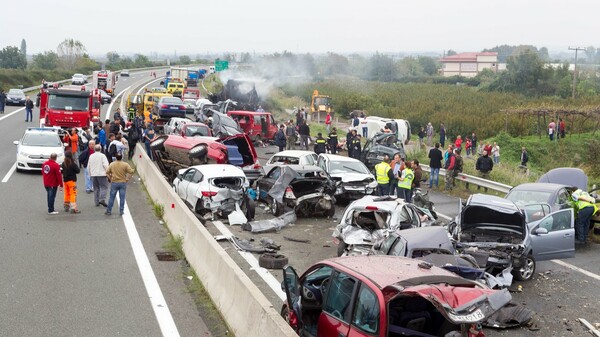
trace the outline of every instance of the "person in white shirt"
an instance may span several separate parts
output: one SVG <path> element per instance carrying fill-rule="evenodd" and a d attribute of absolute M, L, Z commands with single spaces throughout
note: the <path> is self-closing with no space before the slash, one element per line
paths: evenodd
<path fill-rule="evenodd" d="M 90 155 L 87 167 L 92 180 L 93 189 L 95 205 L 97 206 L 101 205 L 105 207 L 107 206 L 106 200 L 106 196 L 108 188 L 108 179 L 106 173 L 106 171 L 109 165 L 106 155 L 101 151 L 103 147 L 99 144 L 95 144 L 94 153 Z"/>
<path fill-rule="evenodd" d="M 495 164 L 499 164 L 500 158 L 500 148 L 495 141 L 492 148 L 492 152 L 493 160 Z"/>

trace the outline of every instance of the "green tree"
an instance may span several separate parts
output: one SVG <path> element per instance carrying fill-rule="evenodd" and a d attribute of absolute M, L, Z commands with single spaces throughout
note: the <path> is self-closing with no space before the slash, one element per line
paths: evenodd
<path fill-rule="evenodd" d="M 451 49 L 450 49 L 446 52 L 446 56 L 452 56 L 457 54 L 457 52 Z"/>
<path fill-rule="evenodd" d="M 26 56 L 20 52 L 19 48 L 12 46 L 8 46 L 0 51 L 0 68 L 21 69 L 25 69 L 27 65 Z"/>
<path fill-rule="evenodd" d="M 183 55 L 179 57 L 179 63 L 183 65 L 187 65 L 192 63 L 192 62 L 191 58 L 187 55 Z"/>
<path fill-rule="evenodd" d="M 24 39 L 22 39 L 20 47 L 20 52 L 24 55 L 26 56 L 27 54 L 27 49 L 26 40 Z"/>
<path fill-rule="evenodd" d="M 74 69 L 82 73 L 89 73 L 100 68 L 99 63 L 94 60 L 91 59 L 88 55 L 84 53 L 81 57 L 77 58 L 76 61 Z"/>
<path fill-rule="evenodd" d="M 367 79 L 377 81 L 381 81 L 388 82 L 393 81 L 396 77 L 396 68 L 392 59 L 392 58 L 386 55 L 376 52 L 376 54 L 369 59 L 369 64 L 368 68 Z"/>
<path fill-rule="evenodd" d="M 33 56 L 33 67 L 46 70 L 55 70 L 59 65 L 59 59 L 58 54 L 53 51 L 45 51 L 47 52 L 37 54 Z"/>
<path fill-rule="evenodd" d="M 147 67 L 152 66 L 152 62 L 150 62 L 147 56 L 139 54 L 136 54 L 134 58 L 134 66 L 139 68 L 143 67 Z"/>
<path fill-rule="evenodd" d="M 398 70 L 397 73 L 400 77 L 415 77 L 423 75 L 423 70 L 418 60 L 413 57 L 409 56 L 398 61 L 396 66 Z"/>
<path fill-rule="evenodd" d="M 72 39 L 66 39 L 58 45 L 57 49 L 57 53 L 60 59 L 63 66 L 66 70 L 71 70 L 75 68 L 78 59 L 82 57 L 86 51 L 85 47 L 80 41 Z"/>
<path fill-rule="evenodd" d="M 107 67 L 115 70 L 121 68 L 121 64 L 120 64 L 122 60 L 120 55 L 117 53 L 113 51 L 114 52 L 109 52 L 106 54 L 107 62 Z"/>
<path fill-rule="evenodd" d="M 543 87 L 538 87 L 541 80 L 544 80 L 551 76 L 553 71 L 550 67 L 545 73 L 543 63 L 536 52 L 522 52 L 516 56 L 512 56 L 507 59 L 507 70 L 501 73 L 501 76 L 489 86 L 490 90 L 516 92 L 531 96 L 535 96 L 549 91 L 547 86 Z"/>
<path fill-rule="evenodd" d="M 417 60 L 424 73 L 428 75 L 435 75 L 438 73 L 439 65 L 437 61 L 434 58 L 425 56 L 419 56 Z"/>

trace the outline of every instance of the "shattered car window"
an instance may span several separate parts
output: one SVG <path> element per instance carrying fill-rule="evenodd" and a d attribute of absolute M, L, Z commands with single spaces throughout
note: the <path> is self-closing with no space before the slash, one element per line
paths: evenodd
<path fill-rule="evenodd" d="M 353 224 L 362 228 L 377 229 L 381 229 L 386 227 L 390 214 L 389 212 L 381 211 L 361 210 L 357 210 L 352 213 L 352 222 Z"/>
<path fill-rule="evenodd" d="M 551 194 L 550 192 L 535 191 L 524 191 L 518 190 L 516 191 L 512 191 L 508 194 L 506 198 L 512 201 L 518 205 L 537 204 L 546 202 L 550 198 Z"/>
<path fill-rule="evenodd" d="M 370 334 L 375 334 L 378 332 L 379 312 L 379 305 L 377 297 L 373 292 L 373 291 L 363 284 L 360 289 L 356 302 L 352 324 L 357 327 L 357 328 Z"/>

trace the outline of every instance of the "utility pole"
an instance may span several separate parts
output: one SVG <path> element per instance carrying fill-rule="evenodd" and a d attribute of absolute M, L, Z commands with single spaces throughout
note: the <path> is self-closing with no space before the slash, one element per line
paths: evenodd
<path fill-rule="evenodd" d="M 577 72 L 577 67 L 578 55 L 578 51 L 584 51 L 587 49 L 579 47 L 575 47 L 573 48 L 569 47 L 568 49 L 571 50 L 575 50 L 576 54 L 575 55 L 574 72 L 573 79 L 572 98 L 575 99 L 576 95 L 576 90 Z"/>

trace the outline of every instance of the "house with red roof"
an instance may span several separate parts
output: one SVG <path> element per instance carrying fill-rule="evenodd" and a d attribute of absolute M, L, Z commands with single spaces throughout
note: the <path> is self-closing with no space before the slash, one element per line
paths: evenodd
<path fill-rule="evenodd" d="M 496 52 L 466 52 L 440 58 L 440 62 L 442 63 L 441 74 L 445 77 L 455 76 L 474 77 L 484 69 L 490 69 L 495 72 L 499 71 L 499 66 L 497 61 L 498 53 Z"/>

